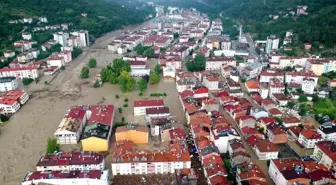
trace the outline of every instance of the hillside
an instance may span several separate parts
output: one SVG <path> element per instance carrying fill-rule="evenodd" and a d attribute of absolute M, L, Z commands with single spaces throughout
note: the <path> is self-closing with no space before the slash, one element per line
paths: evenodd
<path fill-rule="evenodd" d="M 273 33 L 279 36 L 283 36 L 286 30 L 292 30 L 298 34 L 297 42 L 311 42 L 318 41 L 329 46 L 336 44 L 336 17 L 336 0 L 270 0 L 182 0 L 178 2 L 174 0 L 166 1 L 156 0 L 162 4 L 172 6 L 178 6 L 184 8 L 188 8 L 193 7 L 204 13 L 208 14 L 210 18 L 217 18 L 221 12 L 222 16 L 244 24 L 244 30 L 253 33 L 254 39 L 265 39 L 268 35 Z M 302 15 L 295 19 L 290 16 L 286 17 L 284 16 L 291 11 L 296 12 L 298 5 L 304 5 L 308 6 L 308 15 Z M 231 30 L 232 24 L 228 25 L 224 25 L 224 30 Z M 270 16 L 279 15 L 279 20 L 274 20 Z M 225 22 L 232 22 L 226 20 Z"/>
<path fill-rule="evenodd" d="M 149 14 L 154 12 L 153 8 L 147 6 L 137 10 L 123 7 L 112 0 L 108 1 L 102 0 L 23 0 L 2 0 L 0 3 L 0 33 L 1 37 L 0 39 L 1 47 L 5 46 L 4 42 L 8 41 L 8 36 L 14 37 L 23 29 L 21 24 L 9 24 L 8 21 L 27 17 L 47 16 L 48 20 L 48 24 L 72 23 L 74 29 L 85 29 L 89 30 L 91 36 L 98 36 L 109 31 L 120 28 L 126 25 L 139 23 L 143 21 Z M 36 22 L 27 26 L 29 27 L 36 26 Z M 83 13 L 87 13 L 87 17 L 80 16 Z"/>

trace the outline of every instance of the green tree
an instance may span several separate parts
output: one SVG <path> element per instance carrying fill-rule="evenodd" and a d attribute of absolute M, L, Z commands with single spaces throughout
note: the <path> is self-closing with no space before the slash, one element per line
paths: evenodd
<path fill-rule="evenodd" d="M 65 66 L 63 64 L 60 68 L 61 70 L 65 70 Z"/>
<path fill-rule="evenodd" d="M 60 146 L 57 142 L 57 139 L 55 138 L 48 138 L 47 143 L 46 149 L 47 153 L 47 154 L 51 154 L 55 152 L 58 152 L 60 150 Z"/>
<path fill-rule="evenodd" d="M 162 71 L 159 64 L 156 64 L 154 70 L 157 74 L 162 74 Z"/>
<path fill-rule="evenodd" d="M 115 98 L 118 99 L 119 99 L 119 95 L 115 95 Z"/>
<path fill-rule="evenodd" d="M 23 78 L 22 81 L 23 85 L 26 85 L 24 86 L 28 85 L 34 81 L 34 79 L 30 78 Z"/>
<path fill-rule="evenodd" d="M 89 68 L 93 68 L 97 66 L 97 62 L 95 58 L 90 58 L 88 62 L 88 66 Z"/>
<path fill-rule="evenodd" d="M 138 88 L 140 91 L 141 92 L 142 92 L 147 89 L 148 85 L 146 81 L 143 79 L 142 79 L 138 81 L 137 84 Z"/>
<path fill-rule="evenodd" d="M 299 96 L 299 100 L 298 98 L 299 102 L 307 102 L 308 100 L 308 98 L 307 97 L 302 95 L 303 96 Z"/>
<path fill-rule="evenodd" d="M 314 94 L 312 98 L 312 101 L 315 103 L 319 102 L 320 99 L 318 95 L 316 94 Z"/>
<path fill-rule="evenodd" d="M 85 66 L 84 66 L 81 71 L 80 76 L 80 78 L 84 79 L 89 78 L 89 68 Z"/>
<path fill-rule="evenodd" d="M 174 39 L 176 39 L 180 36 L 179 35 L 176 31 L 174 34 Z"/>
<path fill-rule="evenodd" d="M 74 47 L 72 53 L 72 57 L 73 59 L 77 57 L 82 53 L 82 49 L 77 47 Z"/>
<path fill-rule="evenodd" d="M 93 85 L 93 88 L 97 88 L 101 87 L 100 81 L 98 80 L 97 79 Z"/>
<path fill-rule="evenodd" d="M 295 103 L 291 101 L 292 102 L 288 102 L 287 105 L 287 107 L 291 109 L 295 106 Z"/>
<path fill-rule="evenodd" d="M 206 60 L 205 56 L 201 54 L 197 54 L 195 57 L 194 62 L 195 67 L 195 71 L 201 71 L 205 70 L 205 66 Z"/>
<path fill-rule="evenodd" d="M 149 79 L 150 84 L 153 84 L 151 85 L 156 84 L 160 82 L 160 75 L 155 72 L 151 72 L 150 75 L 150 81 Z"/>
<path fill-rule="evenodd" d="M 194 64 L 191 60 L 188 60 L 185 65 L 186 65 L 187 70 L 191 72 L 194 72 L 195 71 Z"/>
<path fill-rule="evenodd" d="M 35 78 L 34 80 L 36 84 L 39 82 L 39 78 Z"/>
<path fill-rule="evenodd" d="M 154 50 L 151 46 L 151 48 L 149 48 L 142 54 L 148 58 L 153 58 L 154 54 L 155 54 Z"/>
<path fill-rule="evenodd" d="M 321 87 L 325 87 L 329 84 L 328 83 L 329 78 L 324 76 L 320 76 L 318 79 L 318 83 Z"/>
<path fill-rule="evenodd" d="M 1 122 L 5 122 L 9 120 L 9 117 L 3 114 L 0 114 L 0 118 Z"/>
<path fill-rule="evenodd" d="M 122 108 L 118 108 L 118 112 L 121 113 L 122 113 Z"/>

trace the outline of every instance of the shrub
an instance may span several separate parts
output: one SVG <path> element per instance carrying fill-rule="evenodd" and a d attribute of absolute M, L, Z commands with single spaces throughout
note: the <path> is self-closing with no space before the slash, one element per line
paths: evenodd
<path fill-rule="evenodd" d="M 10 118 L 5 115 L 1 114 L 0 116 L 0 120 L 3 122 L 5 122 L 9 120 L 9 119 Z"/>
<path fill-rule="evenodd" d="M 167 96 L 167 93 L 163 93 L 163 96 Z"/>
<path fill-rule="evenodd" d="M 48 81 L 44 81 L 44 84 L 48 85 L 49 84 Z"/>
<path fill-rule="evenodd" d="M 126 107 L 124 108 L 128 107 L 128 104 L 124 104 L 123 107 Z"/>
<path fill-rule="evenodd" d="M 122 120 L 123 123 L 125 121 L 125 117 L 122 117 L 121 121 Z"/>
<path fill-rule="evenodd" d="M 63 64 L 60 68 L 61 70 L 65 70 L 65 66 Z"/>
<path fill-rule="evenodd" d="M 22 81 L 23 85 L 28 85 L 34 81 L 34 79 L 30 78 L 23 78 Z"/>
<path fill-rule="evenodd" d="M 122 108 L 118 108 L 119 113 L 122 113 Z"/>
<path fill-rule="evenodd" d="M 118 99 L 119 99 L 119 95 L 115 95 L 115 98 Z"/>
<path fill-rule="evenodd" d="M 124 102 L 128 102 L 128 98 L 126 98 L 125 97 Z"/>
<path fill-rule="evenodd" d="M 47 143 L 46 149 L 47 153 L 47 154 L 51 154 L 55 152 L 56 151 L 57 153 L 60 149 L 60 146 L 57 142 L 56 138 L 48 138 Z"/>
<path fill-rule="evenodd" d="M 140 91 L 139 96 L 143 96 L 143 92 L 141 92 Z"/>
<path fill-rule="evenodd" d="M 36 84 L 39 82 L 39 78 L 36 78 L 34 79 Z"/>

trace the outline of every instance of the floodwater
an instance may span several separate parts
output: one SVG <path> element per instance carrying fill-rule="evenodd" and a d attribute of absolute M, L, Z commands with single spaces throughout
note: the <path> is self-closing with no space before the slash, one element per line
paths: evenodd
<path fill-rule="evenodd" d="M 106 83 L 100 88 L 95 89 L 91 87 L 95 74 L 99 73 L 100 69 L 117 57 L 117 55 L 107 51 L 107 45 L 111 38 L 123 32 L 119 30 L 110 33 L 97 40 L 95 44 L 90 48 L 84 50 L 82 54 L 73 61 L 48 85 L 44 84 L 44 77 L 40 78 L 40 83 L 36 84 L 32 84 L 24 88 L 26 92 L 30 95 L 30 99 L 9 121 L 5 126 L 1 128 L 0 139 L 0 185 L 15 185 L 19 184 L 28 171 L 36 170 L 35 166 L 40 157 L 45 153 L 46 142 L 48 137 L 52 137 L 54 132 L 69 106 L 75 105 L 94 104 L 113 104 L 117 108 L 121 107 L 125 104 L 124 99 L 128 97 L 128 107 L 123 109 L 122 115 L 116 110 L 116 121 L 120 121 L 121 117 L 125 117 L 126 121 L 130 121 L 134 120 L 133 113 L 133 100 L 149 99 L 162 98 L 160 97 L 149 97 L 147 94 L 155 92 L 167 93 L 168 97 L 163 97 L 165 104 L 169 107 L 172 114 L 177 122 L 174 126 L 182 128 L 185 121 L 185 117 L 178 99 L 178 94 L 175 87 L 175 82 L 171 80 L 163 80 L 158 84 L 150 86 L 142 97 L 138 96 L 138 91 L 123 94 L 120 91 L 119 86 Z M 90 69 L 90 78 L 83 80 L 78 77 L 81 69 L 91 57 L 97 58 L 98 66 L 94 69 Z M 151 59 L 152 64 L 149 66 L 153 67 L 157 61 Z M 117 93 L 121 97 L 118 99 L 114 98 Z M 62 149 L 69 148 L 73 147 L 62 147 Z M 110 167 L 109 163 L 105 166 Z M 132 29 L 137 28 L 133 26 Z"/>

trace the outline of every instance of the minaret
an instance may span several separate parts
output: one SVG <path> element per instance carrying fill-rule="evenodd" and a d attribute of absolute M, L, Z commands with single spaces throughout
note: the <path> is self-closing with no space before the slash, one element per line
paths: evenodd
<path fill-rule="evenodd" d="M 242 25 L 240 23 L 239 30 L 239 40 L 243 39 L 242 38 Z"/>

